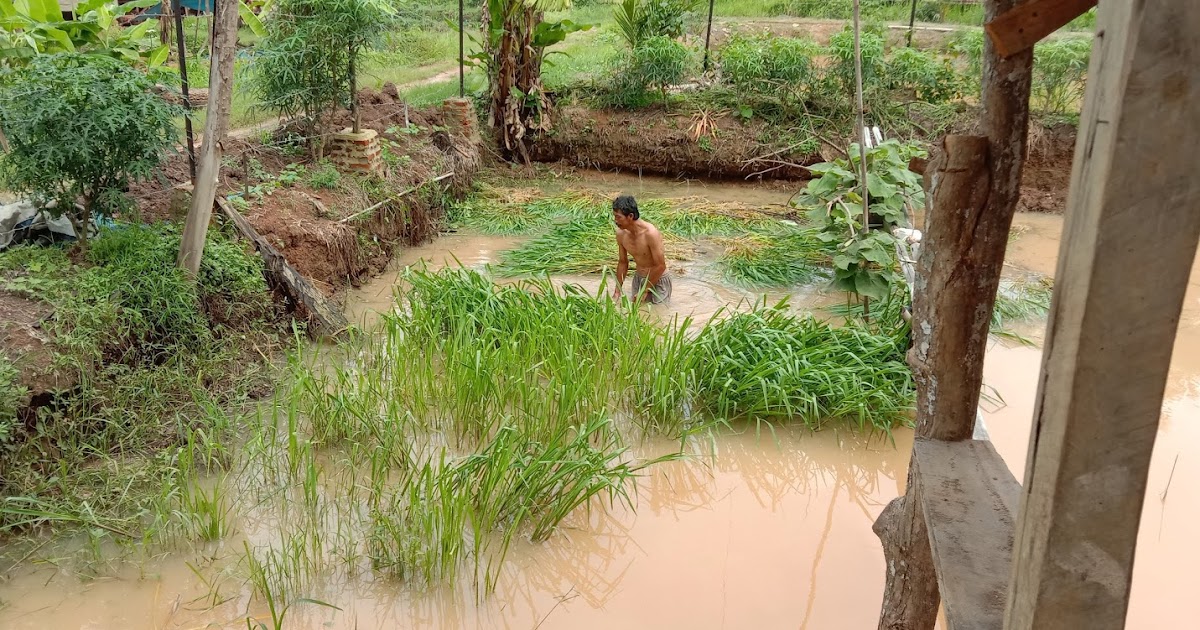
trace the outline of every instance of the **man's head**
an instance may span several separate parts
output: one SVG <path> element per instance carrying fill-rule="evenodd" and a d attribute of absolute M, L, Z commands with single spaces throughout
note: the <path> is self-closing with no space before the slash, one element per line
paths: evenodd
<path fill-rule="evenodd" d="M 619 228 L 626 229 L 640 218 L 637 202 L 632 195 L 620 195 L 612 203 L 614 220 L 616 224 Z"/>

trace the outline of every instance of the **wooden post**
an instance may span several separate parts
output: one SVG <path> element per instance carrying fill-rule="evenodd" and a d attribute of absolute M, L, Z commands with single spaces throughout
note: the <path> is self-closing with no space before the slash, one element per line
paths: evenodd
<path fill-rule="evenodd" d="M 1102 2 L 1076 151 L 1052 309 L 1050 315 L 1018 524 L 1005 627 L 1014 630 L 1072 628 L 1115 630 L 1125 626 L 1132 567 L 1147 478 L 1178 321 L 1200 232 L 1200 181 L 1192 154 L 1200 141 L 1200 14 L 1200 2 L 1145 0 L 1137 2 Z"/>
<path fill-rule="evenodd" d="M 193 276 L 198 273 L 209 223 L 214 205 L 221 162 L 221 145 L 226 133 L 230 117 L 234 67 L 234 57 L 236 50 L 238 13 L 236 0 L 222 0 L 215 3 L 214 16 L 217 31 L 213 41 L 206 125 L 197 178 L 181 241 L 178 265 Z"/>
<path fill-rule="evenodd" d="M 922 241 L 913 318 L 913 349 L 910 356 L 917 388 L 917 437 L 955 441 L 969 439 L 974 431 L 989 324 L 1020 186 L 1021 170 L 1025 154 L 1033 51 L 1029 50 L 1002 59 L 990 43 L 985 42 L 981 103 L 981 127 L 986 137 L 947 137 L 935 165 L 925 173 L 931 203 L 926 235 Z M 939 597 L 924 515 L 911 467 L 907 495 L 890 502 L 872 527 L 882 541 L 887 565 L 887 578 L 879 625 L 880 630 L 932 630 L 936 621 Z M 1019 0 L 986 0 L 985 22 L 1011 9 Z"/>

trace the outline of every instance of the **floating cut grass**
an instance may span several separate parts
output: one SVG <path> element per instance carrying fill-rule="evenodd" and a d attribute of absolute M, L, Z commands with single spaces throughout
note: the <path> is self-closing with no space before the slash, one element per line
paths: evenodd
<path fill-rule="evenodd" d="M 772 234 L 755 234 L 726 240 L 726 250 L 720 261 L 726 277 L 737 284 L 756 287 L 779 286 L 789 286 L 811 282 L 822 276 L 821 264 L 829 259 L 826 251 L 813 230 L 792 229 Z"/>
<path fill-rule="evenodd" d="M 712 413 L 756 419 L 794 418 L 817 430 L 834 418 L 850 422 L 860 430 L 885 431 L 907 421 L 912 399 L 912 378 L 904 359 L 906 347 L 904 337 L 873 334 L 857 327 L 837 328 L 810 317 L 788 313 L 782 305 L 724 317 L 704 328 L 694 342 L 697 400 Z"/>
<path fill-rule="evenodd" d="M 1050 308 L 1053 291 L 1053 281 L 1047 277 L 1029 278 L 1000 284 L 991 320 L 992 331 L 1004 330 L 1008 323 L 1029 321 L 1047 316 Z"/>

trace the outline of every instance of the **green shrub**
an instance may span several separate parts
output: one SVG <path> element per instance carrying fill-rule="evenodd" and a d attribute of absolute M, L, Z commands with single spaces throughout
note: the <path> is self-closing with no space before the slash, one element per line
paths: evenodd
<path fill-rule="evenodd" d="M 904 47 L 895 51 L 887 61 L 887 84 L 889 88 L 909 92 L 918 100 L 931 103 L 945 102 L 959 95 L 961 81 L 948 61 L 940 60 L 930 53 L 913 48 Z"/>
<path fill-rule="evenodd" d="M 937 3 L 931 2 L 922 2 L 917 6 L 916 17 L 917 20 L 923 22 L 942 22 L 942 13 Z"/>
<path fill-rule="evenodd" d="M 0 158 L 0 182 L 11 191 L 31 195 L 38 204 L 56 203 L 53 216 L 68 216 L 85 246 L 92 215 L 110 216 L 128 205 L 123 192 L 132 181 L 148 178 L 175 143 L 178 133 L 174 118 L 180 112 L 151 91 L 155 84 L 166 80 L 162 74 L 147 75 L 114 58 L 90 54 L 62 53 L 39 56 L 6 77 L 0 92 L 0 125 L 8 138 L 9 148 Z M 76 200 L 82 199 L 83 210 L 75 210 Z"/>
<path fill-rule="evenodd" d="M 780 89 L 796 92 L 811 83 L 816 75 L 814 59 L 820 51 L 815 43 L 805 39 L 739 35 L 734 37 L 718 51 L 719 65 L 723 80 L 743 91 L 771 92 Z"/>
<path fill-rule="evenodd" d="M 329 190 L 336 189 L 340 184 L 341 178 L 341 174 L 332 163 L 322 160 L 317 167 L 312 169 L 308 175 L 307 179 L 308 183 L 312 188 Z"/>
<path fill-rule="evenodd" d="M 1034 50 L 1034 61 L 1031 100 L 1034 108 L 1048 114 L 1061 114 L 1078 111 L 1085 90 L 1086 74 L 1090 58 L 1092 38 L 1071 37 L 1051 39 L 1037 44 Z"/>
<path fill-rule="evenodd" d="M 356 79 L 350 72 L 361 52 L 374 46 L 389 26 L 394 15 L 391 9 L 380 0 L 280 0 L 265 19 L 266 34 L 256 47 L 251 69 L 253 87 L 263 106 L 283 117 L 303 116 L 308 127 L 308 137 L 318 137 L 321 117 L 332 110 L 349 105 L 351 97 L 349 86 Z M 312 144 L 319 154 L 320 142 Z"/>
<path fill-rule="evenodd" d="M 668 88 L 681 82 L 687 77 L 691 63 L 691 54 L 687 47 L 675 40 L 664 36 L 656 36 L 645 39 L 634 51 L 630 70 L 640 85 L 658 90 L 665 104 Z"/>
<path fill-rule="evenodd" d="M 831 38 L 829 52 L 832 63 L 829 69 L 829 76 L 845 94 L 854 94 L 856 90 L 855 77 L 854 39 L 853 30 L 848 26 Z M 876 91 L 883 86 L 886 65 L 884 52 L 885 42 L 882 34 L 865 30 L 861 33 L 860 40 L 864 93 Z"/>

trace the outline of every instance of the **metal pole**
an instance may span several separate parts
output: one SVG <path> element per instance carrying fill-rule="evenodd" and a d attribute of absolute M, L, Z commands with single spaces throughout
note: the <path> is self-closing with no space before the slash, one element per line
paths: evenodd
<path fill-rule="evenodd" d="M 917 7 L 917 0 L 912 0 L 910 15 L 910 20 L 908 30 L 906 37 L 906 46 L 911 48 L 915 22 L 915 15 Z"/>
<path fill-rule="evenodd" d="M 706 73 L 709 69 L 710 63 L 710 44 L 713 18 L 714 16 L 714 6 L 715 0 L 709 0 L 709 7 L 705 43 L 705 47 L 703 63 L 703 69 Z"/>
<path fill-rule="evenodd" d="M 181 78 L 181 92 L 185 110 L 185 127 L 191 180 L 194 188 L 196 182 L 196 172 L 195 151 L 189 92 L 189 84 L 187 75 L 183 20 L 180 0 L 172 0 L 171 5 L 175 20 L 178 58 Z"/>
<path fill-rule="evenodd" d="M 464 24 L 464 0 L 459 0 L 458 7 L 459 45 L 459 98 L 465 97 L 465 83 L 464 60 L 465 55 L 464 44 L 465 33 Z"/>

